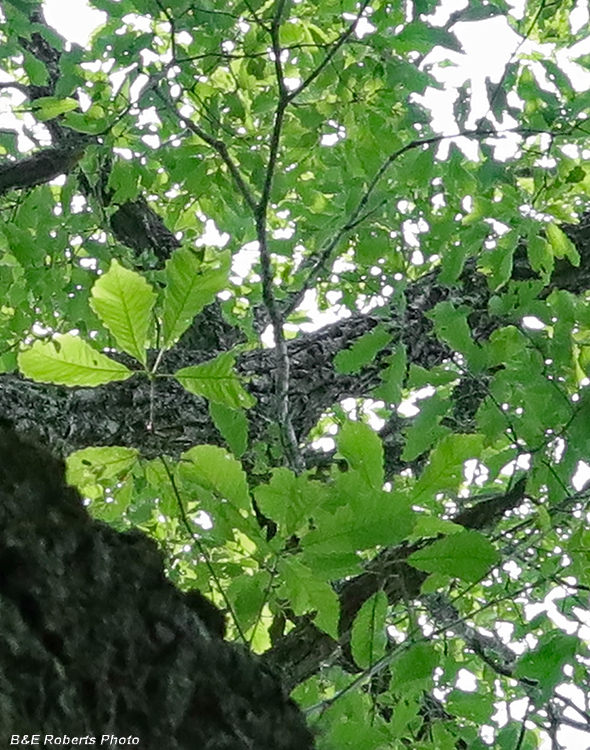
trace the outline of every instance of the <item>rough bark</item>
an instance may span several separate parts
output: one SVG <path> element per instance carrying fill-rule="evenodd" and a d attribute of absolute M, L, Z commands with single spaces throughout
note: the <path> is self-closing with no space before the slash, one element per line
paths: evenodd
<path fill-rule="evenodd" d="M 122 534 L 88 516 L 76 491 L 64 484 L 64 466 L 42 449 L 20 438 L 4 421 L 0 425 L 0 690 L 0 739 L 7 748 L 14 735 L 94 737 L 97 745 L 103 736 L 138 737 L 141 748 L 179 750 L 198 748 L 205 750 L 304 750 L 313 746 L 312 737 L 294 703 L 286 697 L 277 678 L 258 659 L 240 647 L 224 642 L 219 636 L 220 622 L 197 594 L 187 599 L 165 578 L 162 560 L 153 542 L 136 532 Z"/>

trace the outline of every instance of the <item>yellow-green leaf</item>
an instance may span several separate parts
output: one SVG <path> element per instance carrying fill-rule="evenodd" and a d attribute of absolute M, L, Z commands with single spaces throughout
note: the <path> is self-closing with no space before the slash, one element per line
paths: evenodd
<path fill-rule="evenodd" d="M 55 97 L 42 97 L 34 101 L 34 111 L 36 118 L 40 121 L 45 121 L 53 119 L 67 112 L 77 109 L 79 105 L 75 99 L 69 98 L 59 99 Z"/>
<path fill-rule="evenodd" d="M 118 363 L 94 349 L 79 337 L 67 334 L 55 336 L 51 341 L 36 341 L 31 348 L 20 353 L 18 359 L 19 368 L 23 375 L 33 380 L 70 386 L 98 386 L 109 382 L 128 379 L 133 373 L 125 365 Z"/>
<path fill-rule="evenodd" d="M 147 334 L 152 320 L 151 315 L 156 296 L 152 288 L 142 276 L 121 266 L 117 260 L 113 260 L 109 271 L 98 279 L 92 289 L 91 307 L 114 336 L 120 348 L 144 364 L 146 363 Z"/>
<path fill-rule="evenodd" d="M 547 237 L 554 253 L 555 257 L 560 258 L 567 258 L 576 268 L 580 263 L 580 257 L 579 253 L 574 245 L 564 232 L 554 223 L 549 223 L 546 228 Z"/>
<path fill-rule="evenodd" d="M 230 269 L 230 253 L 221 251 L 212 262 L 204 263 L 190 250 L 186 248 L 176 250 L 166 264 L 166 273 L 167 283 L 164 299 L 163 325 L 164 333 L 164 348 L 170 347 L 190 325 L 195 317 L 203 308 L 214 300 L 216 294 L 226 287 L 228 274 Z"/>

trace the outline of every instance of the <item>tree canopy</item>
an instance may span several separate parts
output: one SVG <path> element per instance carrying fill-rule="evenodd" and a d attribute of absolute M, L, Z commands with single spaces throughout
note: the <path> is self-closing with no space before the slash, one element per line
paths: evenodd
<path fill-rule="evenodd" d="M 91 0 L 106 16 L 85 48 L 65 40 L 47 23 L 37 0 L 2 0 L 0 172 L 0 412 L 24 431 L 34 430 L 68 459 L 69 478 L 87 500 L 91 514 L 121 530 L 136 526 L 157 540 L 167 557 L 169 577 L 183 590 L 199 588 L 227 613 L 228 637 L 248 645 L 277 667 L 317 733 L 318 748 L 341 750 L 497 748 L 531 750 L 550 738 L 554 749 L 590 731 L 589 620 L 590 552 L 587 479 L 590 468 L 590 252 L 587 47 L 589 10 L 584 2 L 472 0 L 458 10 L 432 0 L 226 0 Z M 516 43 L 496 74 L 467 69 L 460 37 L 511 29 Z M 440 131 L 431 101 L 452 103 L 451 122 Z"/>

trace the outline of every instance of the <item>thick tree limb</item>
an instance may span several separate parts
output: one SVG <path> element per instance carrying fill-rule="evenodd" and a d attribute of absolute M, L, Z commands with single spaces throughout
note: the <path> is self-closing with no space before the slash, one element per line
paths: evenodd
<path fill-rule="evenodd" d="M 65 146 L 42 150 L 29 157 L 4 162 L 0 164 L 0 196 L 14 189 L 27 189 L 50 181 L 63 174 L 67 174 L 74 168 L 84 152 L 84 146 Z"/>
<path fill-rule="evenodd" d="M 414 568 L 406 562 L 412 553 L 436 540 L 430 539 L 386 549 L 366 565 L 365 572 L 342 583 L 337 589 L 340 605 L 340 638 L 338 642 L 323 633 L 307 618 L 302 619 L 296 627 L 280 640 L 264 655 L 271 664 L 280 664 L 288 677 L 290 688 L 311 676 L 328 657 L 343 648 L 345 653 L 349 654 L 348 645 L 353 621 L 363 603 L 378 591 L 384 590 L 392 607 L 401 601 L 416 598 L 428 574 Z M 452 520 L 470 529 L 483 530 L 494 524 L 503 513 L 521 503 L 523 498 L 525 482 L 524 476 L 509 491 L 477 504 L 458 515 Z M 346 661 L 347 668 L 351 669 L 350 656 Z"/>
<path fill-rule="evenodd" d="M 0 423 L 0 656 L 2 667 L 2 700 L 0 704 L 0 738 L 7 748 L 13 735 L 92 736 L 98 745 L 105 735 L 137 737 L 145 750 L 190 750 L 197 747 L 206 750 L 312 750 L 313 740 L 295 704 L 285 696 L 275 676 L 250 653 L 219 638 L 217 625 L 209 633 L 201 599 L 186 599 L 164 576 L 163 562 L 154 542 L 136 532 L 121 534 L 106 525 L 90 519 L 75 491 L 64 484 L 64 467 L 43 450 L 19 438 L 5 423 Z"/>

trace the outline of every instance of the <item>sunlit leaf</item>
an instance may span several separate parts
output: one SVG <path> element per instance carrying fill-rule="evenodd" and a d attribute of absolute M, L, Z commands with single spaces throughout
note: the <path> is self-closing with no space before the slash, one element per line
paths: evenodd
<path fill-rule="evenodd" d="M 109 271 L 98 279 L 92 288 L 90 305 L 114 336 L 119 346 L 145 365 L 146 359 L 146 348 L 148 331 L 152 323 L 151 313 L 155 302 L 155 294 L 150 286 L 140 274 L 126 269 L 113 259 Z"/>
<path fill-rule="evenodd" d="M 220 252 L 214 261 L 207 263 L 200 261 L 192 250 L 180 247 L 166 264 L 166 274 L 167 284 L 165 293 L 163 318 L 164 326 L 164 346 L 169 347 L 188 327 L 199 312 L 214 299 L 216 294 L 226 287 L 230 257 L 227 252 Z"/>
<path fill-rule="evenodd" d="M 19 368 L 23 375 L 36 381 L 71 386 L 96 386 L 119 380 L 125 380 L 134 374 L 127 367 L 98 352 L 78 336 L 66 335 L 55 335 L 51 341 L 37 341 L 28 349 L 21 352 L 18 357 Z"/>

